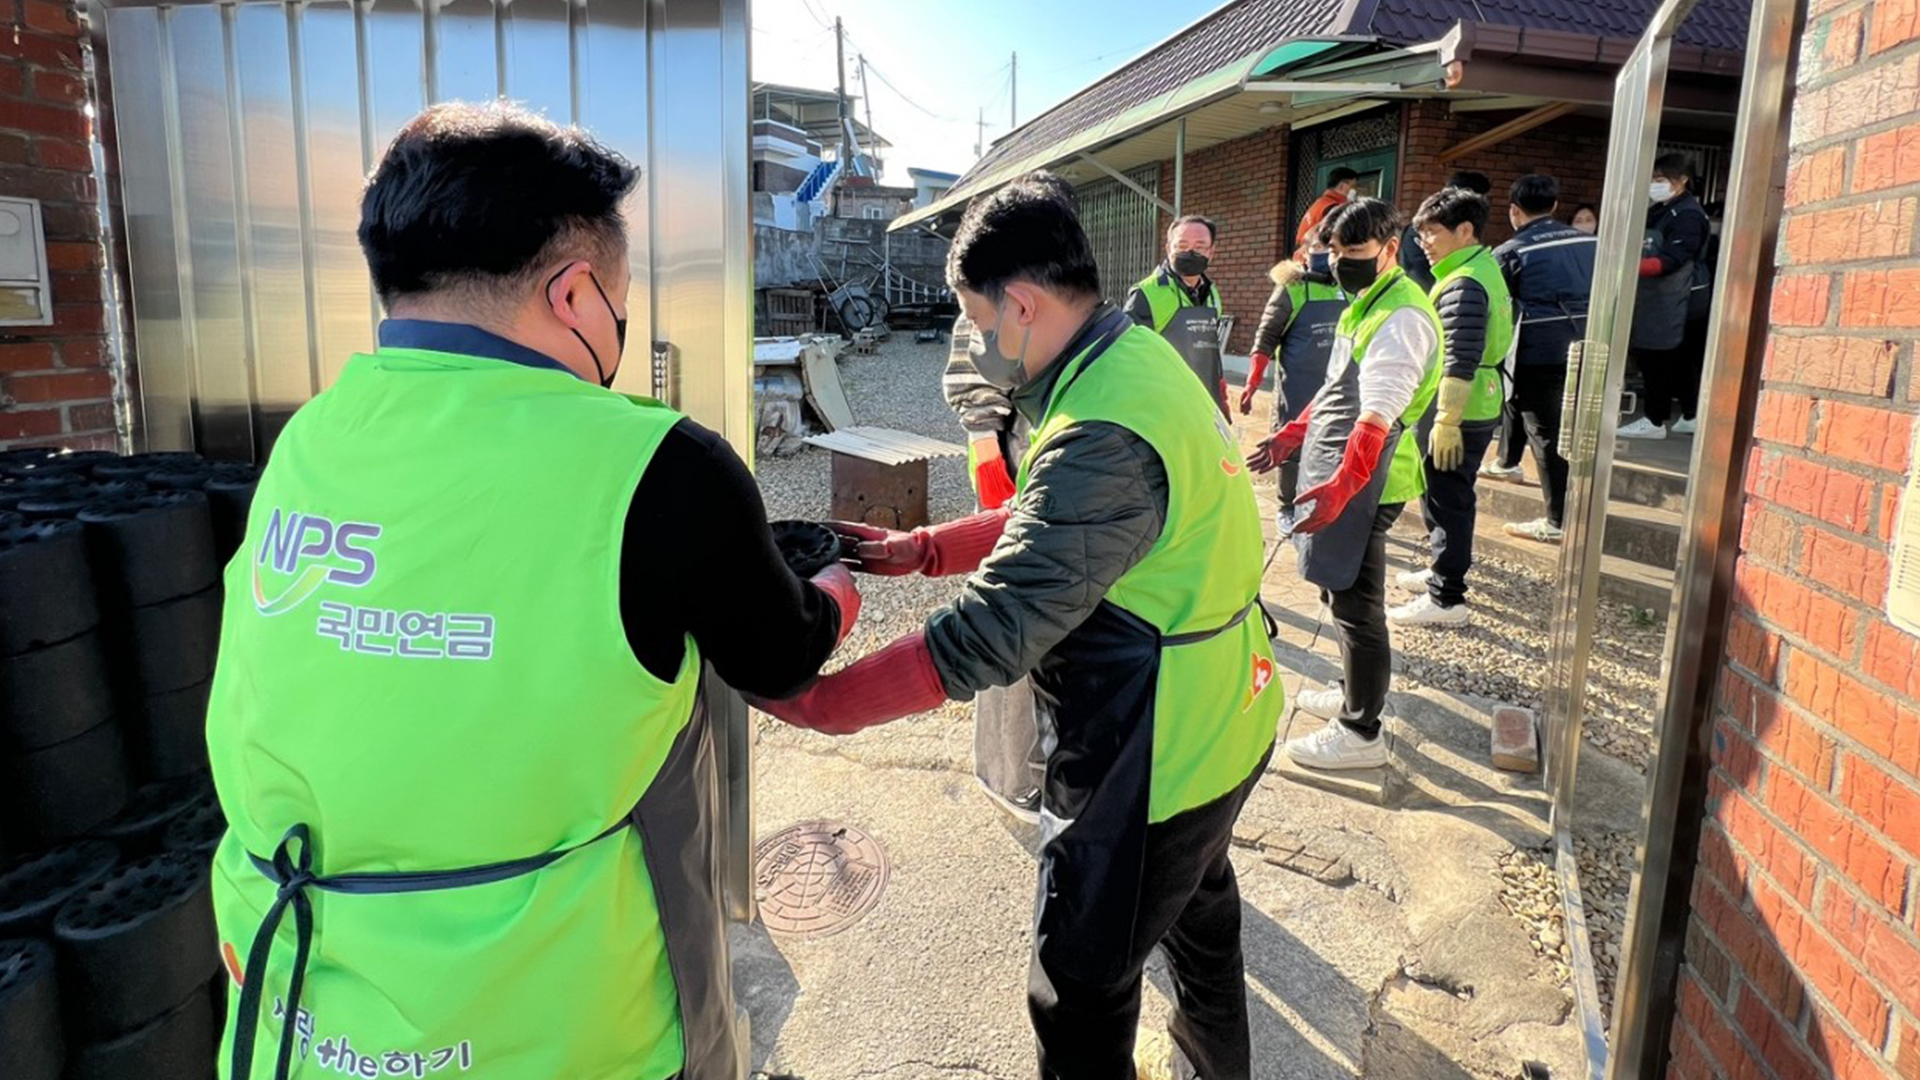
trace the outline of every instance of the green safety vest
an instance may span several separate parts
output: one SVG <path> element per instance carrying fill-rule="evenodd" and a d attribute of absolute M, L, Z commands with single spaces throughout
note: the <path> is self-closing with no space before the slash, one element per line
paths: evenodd
<path fill-rule="evenodd" d="M 1169 273 L 1157 270 L 1135 285 L 1148 300 L 1153 319 L 1153 330 L 1157 333 L 1163 331 L 1178 310 L 1189 305 L 1188 298 L 1181 284 Z M 1207 304 L 1216 314 L 1223 314 L 1223 305 L 1217 283 L 1210 286 Z"/>
<path fill-rule="evenodd" d="M 1437 304 L 1439 296 L 1455 280 L 1465 278 L 1476 282 L 1486 291 L 1488 308 L 1485 345 L 1463 420 L 1471 422 L 1499 419 L 1506 397 L 1503 367 L 1515 336 L 1513 304 L 1504 276 L 1489 249 L 1482 245 L 1474 245 L 1455 252 L 1433 267 L 1435 283 L 1428 295 Z"/>
<path fill-rule="evenodd" d="M 1371 340 L 1394 313 L 1408 306 L 1422 312 L 1434 327 L 1436 342 L 1440 341 L 1441 327 L 1432 303 L 1416 284 L 1398 266 L 1391 268 L 1361 295 L 1353 299 L 1342 315 L 1336 333 L 1351 342 L 1352 364 L 1364 365 Z M 1411 401 L 1401 417 L 1405 430 L 1397 445 L 1380 505 L 1408 502 L 1425 494 L 1425 478 L 1421 450 L 1412 433 L 1435 399 L 1443 371 L 1437 348 Z"/>
<path fill-rule="evenodd" d="M 1162 636 L 1152 726 L 1149 822 L 1159 822 L 1218 798 L 1242 783 L 1272 744 L 1284 700 L 1262 614 L 1257 608 L 1263 562 L 1261 519 L 1249 473 L 1232 432 L 1216 405 L 1169 344 L 1145 327 L 1130 326 L 1102 352 L 1086 349 L 1062 369 L 1017 479 L 1021 490 L 1050 440 L 1072 425 L 1105 421 L 1130 431 L 1151 445 L 1166 470 L 1169 486 L 1167 520 L 1150 552 L 1111 586 L 1105 600 L 1152 626 Z M 1176 641 L 1183 634 L 1206 638 L 1188 643 Z"/>
<path fill-rule="evenodd" d="M 653 783 L 694 709 L 701 660 L 690 637 L 678 677 L 662 683 L 632 656 L 619 608 L 619 555 L 632 494 L 660 440 L 681 417 L 664 407 L 611 393 L 563 372 L 421 350 L 391 349 L 352 358 L 336 384 L 297 412 L 276 444 L 251 508 L 245 545 L 227 569 L 219 659 L 207 724 L 213 771 L 230 828 L 216 855 L 212 888 L 224 954 L 237 970 L 277 895 L 258 859 L 271 859 L 291 826 L 305 825 L 315 875 L 458 871 L 566 852 L 543 866 L 493 882 L 366 896 L 310 888 L 314 933 L 298 1015 L 293 1076 L 377 1075 L 480 1075 L 492 1080 L 656 1080 L 677 1075 L 685 1065 L 679 997 L 639 830 L 619 827 Z M 263 973 L 252 1074 L 271 1076 L 296 949 L 295 918 L 280 920 Z M 220 1073 L 225 1078 L 239 1016 L 229 1022 Z"/>

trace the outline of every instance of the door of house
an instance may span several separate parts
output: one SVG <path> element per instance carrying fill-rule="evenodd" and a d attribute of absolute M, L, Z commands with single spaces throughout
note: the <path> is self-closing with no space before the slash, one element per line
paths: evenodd
<path fill-rule="evenodd" d="M 1393 202 L 1394 197 L 1398 150 L 1394 148 L 1386 148 L 1320 161 L 1316 176 L 1317 190 L 1324 191 L 1334 170 L 1343 167 L 1352 169 L 1359 174 L 1356 184 L 1357 195 Z"/>

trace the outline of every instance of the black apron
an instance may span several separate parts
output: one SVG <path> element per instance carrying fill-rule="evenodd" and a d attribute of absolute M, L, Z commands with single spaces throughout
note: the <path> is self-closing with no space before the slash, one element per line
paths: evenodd
<path fill-rule="evenodd" d="M 1397 418 L 1388 432 L 1379 461 L 1368 484 L 1352 498 L 1338 518 L 1318 533 L 1293 535 L 1302 577 L 1311 583 L 1331 591 L 1342 591 L 1353 586 L 1367 551 L 1381 497 L 1387 485 L 1395 452 L 1405 427 Z M 1336 336 L 1327 381 L 1313 401 L 1307 434 L 1300 451 L 1299 489 L 1302 493 L 1330 479 L 1340 466 L 1349 439 L 1362 412 L 1359 381 L 1361 362 L 1355 361 L 1353 338 Z M 1295 507 L 1302 516 L 1310 509 L 1302 502 Z M 1377 303 L 1387 290 L 1382 289 L 1369 304 Z"/>
<path fill-rule="evenodd" d="M 1198 305 L 1191 303 L 1181 282 L 1173 276 L 1163 276 L 1161 280 L 1171 287 L 1180 304 L 1159 332 L 1172 345 L 1198 377 L 1211 396 L 1220 399 L 1224 373 L 1220 339 L 1221 313 L 1209 305 Z M 1224 399 L 1219 401 L 1221 408 L 1225 409 Z M 1209 285 L 1210 291 L 1217 287 Z"/>
<path fill-rule="evenodd" d="M 1679 347 L 1684 340 L 1691 296 L 1695 282 L 1694 263 L 1690 262 L 1665 275 L 1639 278 L 1629 344 L 1632 349 L 1667 350 Z M 1680 211 L 1670 208 L 1646 229 L 1643 252 L 1647 256 L 1664 249 L 1667 225 L 1679 216 Z"/>

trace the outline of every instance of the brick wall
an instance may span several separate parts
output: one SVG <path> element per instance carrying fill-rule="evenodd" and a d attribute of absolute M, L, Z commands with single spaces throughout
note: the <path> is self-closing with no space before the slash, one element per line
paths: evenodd
<path fill-rule="evenodd" d="M 1920 1080 L 1920 665 L 1920 643 L 1884 618 L 1891 537 L 1920 394 L 1914 344 L 1920 333 L 1920 6 L 1913 0 L 1814 0 L 1791 118 L 1792 153 L 1770 335 L 1747 478 L 1748 499 L 1736 576 L 1737 594 L 1711 740 L 1713 768 L 1670 1071 L 1673 1078 Z"/>
<path fill-rule="evenodd" d="M 115 378 L 108 364 L 102 297 L 102 243 L 95 203 L 91 124 L 84 111 L 88 95 L 81 55 L 81 26 L 68 0 L 0 0 L 0 13 L 12 27 L 0 36 L 0 194 L 41 199 L 47 240 L 55 318 L 47 327 L 0 327 L 0 444 L 60 443 L 80 448 L 111 448 L 116 445 Z"/>
<path fill-rule="evenodd" d="M 1453 171 L 1465 169 L 1486 173 L 1492 182 L 1493 211 L 1486 239 L 1497 244 L 1512 234 L 1507 219 L 1507 192 L 1515 179 L 1533 173 L 1553 175 L 1559 183 L 1562 221 L 1581 203 L 1598 204 L 1603 184 L 1608 131 L 1606 121 L 1574 116 L 1560 118 L 1487 149 L 1446 164 L 1439 163 L 1439 155 L 1471 137 L 1512 119 L 1515 114 L 1453 113 L 1442 100 L 1409 101 L 1405 143 L 1395 203 L 1409 217 L 1426 197 L 1439 190 Z"/>
<path fill-rule="evenodd" d="M 1286 128 L 1273 127 L 1187 155 L 1183 179 L 1182 212 L 1203 214 L 1216 222 L 1219 228 L 1210 274 L 1221 293 L 1226 312 L 1235 317 L 1235 328 L 1227 351 L 1246 354 L 1272 286 L 1266 273 L 1290 248 L 1291 235 L 1283 224 L 1288 174 Z M 1173 162 L 1169 159 L 1160 164 L 1160 196 L 1170 204 L 1173 200 Z M 1162 239 L 1172 219 L 1163 213 L 1157 221 Z"/>

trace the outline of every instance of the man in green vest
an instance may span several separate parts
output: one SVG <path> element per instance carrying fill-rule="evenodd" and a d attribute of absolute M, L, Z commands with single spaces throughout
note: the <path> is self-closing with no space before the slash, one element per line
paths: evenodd
<path fill-rule="evenodd" d="M 1449 187 L 1425 200 L 1412 223 L 1436 278 L 1429 294 L 1443 329 L 1443 373 L 1427 440 L 1423 517 L 1430 536 L 1432 557 L 1428 568 L 1402 573 L 1397 580 L 1402 587 L 1422 592 L 1416 599 L 1388 611 L 1389 620 L 1398 625 L 1462 625 L 1470 619 L 1466 598 L 1476 516 L 1475 478 L 1499 424 L 1506 396 L 1506 370 L 1514 337 L 1513 304 L 1499 264 L 1480 239 L 1491 210 L 1486 196 L 1464 187 Z"/>
<path fill-rule="evenodd" d="M 1125 305 L 1126 313 L 1136 322 L 1161 335 L 1174 347 L 1208 391 L 1217 394 L 1217 403 L 1223 415 L 1230 417 L 1228 392 L 1222 359 L 1220 333 L 1223 308 L 1219 291 L 1207 272 L 1217 239 L 1217 225 L 1203 216 L 1187 214 L 1174 222 L 1167 233 L 1167 257 L 1150 275 L 1133 286 Z"/>
<path fill-rule="evenodd" d="M 1398 265 L 1399 214 L 1387 203 L 1363 197 L 1335 210 L 1328 225 L 1336 281 L 1351 299 L 1338 324 L 1326 382 L 1304 411 L 1253 452 L 1247 463 L 1257 472 L 1269 471 L 1298 453 L 1302 457 L 1293 534 L 1303 578 L 1320 587 L 1339 634 L 1344 678 L 1331 688 L 1300 694 L 1299 708 L 1329 721 L 1323 729 L 1287 742 L 1286 753 L 1301 766 L 1331 770 L 1383 767 L 1389 758 L 1380 732 L 1390 684 L 1391 644 L 1385 613 L 1386 535 L 1407 501 L 1423 494 L 1422 456 L 1411 431 L 1432 405 L 1440 378 L 1440 326 L 1430 301 Z"/>
<path fill-rule="evenodd" d="M 242 552 L 227 568 L 222 636 L 207 725 L 215 782 L 230 827 L 216 855 L 212 887 L 224 958 L 233 981 L 220 1077 L 468 1075 L 500 1080 L 736 1080 L 742 1073 L 717 877 L 713 746 L 699 691 L 705 666 L 746 691 L 783 694 L 811 679 L 856 617 L 859 597 L 839 567 L 806 584 L 790 574 L 773 544 L 751 474 L 719 437 L 657 403 L 609 391 L 623 350 L 630 261 L 622 211 L 638 173 L 586 135 L 511 106 L 441 105 L 406 125 L 387 150 L 364 192 L 359 238 L 388 317 L 374 352 L 350 358 L 334 385 L 296 412 L 276 443 L 258 488 Z"/>
<path fill-rule="evenodd" d="M 1247 415 L 1269 364 L 1277 357 L 1279 364 L 1269 429 L 1276 432 L 1302 412 L 1324 384 L 1339 317 L 1346 307 L 1346 299 L 1328 271 L 1315 271 L 1308 268 L 1316 257 L 1324 267 L 1329 257 L 1320 229 L 1315 228 L 1305 263 L 1288 259 L 1276 264 L 1268 274 L 1274 285 L 1254 337 L 1248 377 L 1239 400 L 1239 411 Z M 1296 458 L 1279 466 L 1279 521 L 1282 531 L 1290 531 L 1294 522 L 1294 508 L 1298 485 L 1298 463 Z"/>
<path fill-rule="evenodd" d="M 1071 204 L 1048 175 L 1035 173 L 971 203 L 950 249 L 947 275 L 975 329 L 974 366 L 981 376 L 1012 391 L 1012 403 L 1035 427 L 1008 508 L 909 533 L 839 525 L 858 545 L 855 564 L 870 574 L 968 574 L 955 599 L 914 632 L 787 699 L 762 706 L 792 724 L 845 734 L 1031 675 L 1049 755 L 1041 801 L 1041 884 L 1028 986 L 1043 1078 L 1132 1080 L 1143 965 L 1156 945 L 1165 951 L 1177 990 L 1170 1034 L 1189 1064 L 1210 1080 L 1245 1080 L 1252 1071 L 1237 891 L 1229 850 L 1234 822 L 1270 755 L 1283 699 L 1258 595 L 1262 566 L 1261 522 L 1253 489 L 1225 419 L 1165 341 L 1100 299 L 1097 266 Z"/>

